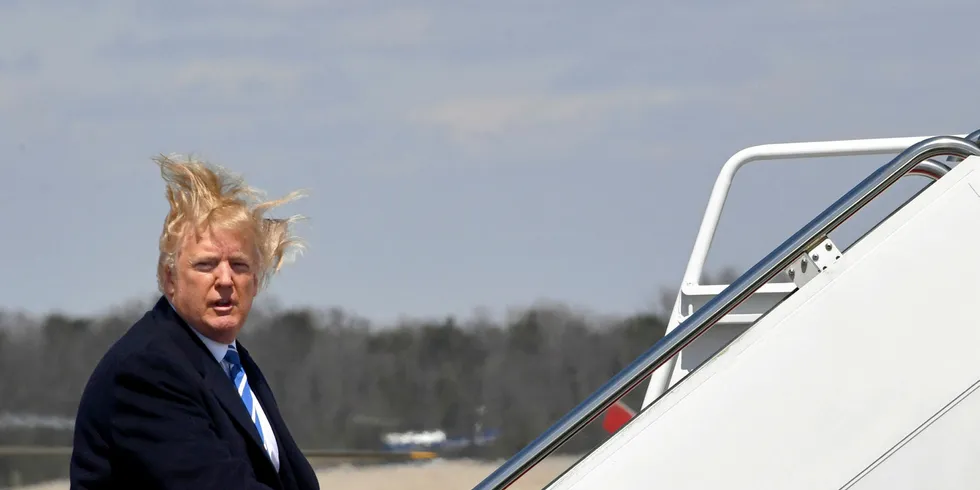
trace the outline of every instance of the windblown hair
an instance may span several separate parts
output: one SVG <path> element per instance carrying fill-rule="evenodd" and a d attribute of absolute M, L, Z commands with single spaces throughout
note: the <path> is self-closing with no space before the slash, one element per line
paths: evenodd
<path fill-rule="evenodd" d="M 193 232 L 197 236 L 209 229 L 228 229 L 243 233 L 253 240 L 255 247 L 253 258 L 258 262 L 254 264 L 260 290 L 266 285 L 271 276 L 293 257 L 291 252 L 301 250 L 303 245 L 299 239 L 290 235 L 291 224 L 304 217 L 297 215 L 282 219 L 265 217 L 266 211 L 302 196 L 298 190 L 281 199 L 266 201 L 261 199 L 264 193 L 246 185 L 242 178 L 222 168 L 183 155 L 161 156 L 152 159 L 159 165 L 162 177 L 166 183 L 166 195 L 170 206 L 159 241 L 159 257 L 157 271 L 158 289 L 165 294 L 165 272 L 174 268 L 179 250 L 187 233 Z"/>

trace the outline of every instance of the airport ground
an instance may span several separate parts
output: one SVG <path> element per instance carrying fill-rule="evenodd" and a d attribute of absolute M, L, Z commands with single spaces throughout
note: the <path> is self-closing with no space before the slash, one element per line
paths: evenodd
<path fill-rule="evenodd" d="M 335 490 L 465 490 L 472 488 L 498 467 L 501 462 L 480 462 L 465 460 L 436 460 L 430 462 L 365 466 L 339 465 L 320 470 L 318 474 L 321 488 Z M 537 490 L 543 488 L 555 477 L 574 463 L 577 458 L 565 456 L 553 456 L 548 458 L 523 477 L 520 481 L 511 486 L 509 490 Z M 68 490 L 68 481 L 56 481 L 22 487 L 17 490 Z"/>

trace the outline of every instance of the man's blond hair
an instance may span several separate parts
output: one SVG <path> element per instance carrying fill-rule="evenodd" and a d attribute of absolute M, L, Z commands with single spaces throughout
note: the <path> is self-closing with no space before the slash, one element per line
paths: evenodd
<path fill-rule="evenodd" d="M 260 290 L 266 283 L 290 259 L 294 250 L 299 251 L 303 245 L 299 239 L 290 234 L 292 223 L 304 217 L 297 215 L 282 219 L 265 218 L 266 211 L 302 196 L 298 190 L 281 199 L 262 201 L 263 192 L 246 185 L 242 178 L 220 167 L 182 155 L 161 156 L 152 159 L 159 165 L 162 177 L 166 183 L 166 195 L 170 206 L 159 241 L 159 257 L 157 271 L 157 281 L 160 292 L 165 294 L 166 271 L 174 271 L 179 250 L 188 232 L 197 236 L 209 229 L 229 229 L 246 234 L 255 244 L 254 259 L 258 262 L 254 267 Z"/>

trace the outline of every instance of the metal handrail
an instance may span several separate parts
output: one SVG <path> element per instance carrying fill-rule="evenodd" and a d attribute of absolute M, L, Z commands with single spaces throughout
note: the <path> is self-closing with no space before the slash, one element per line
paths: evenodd
<path fill-rule="evenodd" d="M 976 143 L 980 144 L 980 129 L 978 129 L 964 136 L 965 139 Z M 956 163 L 964 159 L 953 155 L 948 155 L 946 161 L 952 163 Z"/>
<path fill-rule="evenodd" d="M 935 159 L 930 159 L 917 164 L 914 168 L 908 172 L 908 175 L 919 175 L 927 177 L 934 181 L 940 178 L 951 170 L 950 166 Z"/>
<path fill-rule="evenodd" d="M 937 180 L 950 171 L 951 167 L 947 164 L 935 159 L 930 159 L 921 162 L 908 172 L 909 175 L 919 175 L 927 177 L 933 180 Z M 980 144 L 980 128 L 966 135 L 963 139 Z M 955 163 L 962 161 L 962 157 L 950 155 L 946 157 L 946 162 Z"/>
<path fill-rule="evenodd" d="M 970 156 L 980 156 L 980 146 L 967 139 L 949 136 L 938 136 L 923 140 L 909 147 L 858 184 L 765 257 L 630 364 L 614 376 L 591 395 L 476 486 L 473 490 L 500 490 L 506 488 L 562 444 L 577 433 L 666 361 L 675 355 L 763 285 L 787 267 L 799 256 L 818 244 L 830 232 L 920 163 L 935 156 L 952 155 L 965 159 Z"/>

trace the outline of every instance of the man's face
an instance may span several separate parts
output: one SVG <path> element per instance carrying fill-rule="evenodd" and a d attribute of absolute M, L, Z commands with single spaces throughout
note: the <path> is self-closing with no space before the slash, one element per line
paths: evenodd
<path fill-rule="evenodd" d="M 257 279 L 251 243 L 239 234 L 221 229 L 204 231 L 198 239 L 193 232 L 187 233 L 177 256 L 175 270 L 166 277 L 167 295 L 176 310 L 184 320 L 206 337 L 222 343 L 232 343 L 245 322 L 257 290 Z"/>

